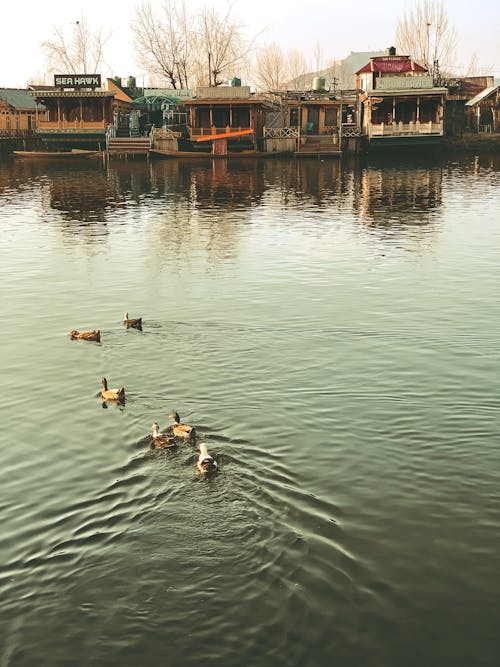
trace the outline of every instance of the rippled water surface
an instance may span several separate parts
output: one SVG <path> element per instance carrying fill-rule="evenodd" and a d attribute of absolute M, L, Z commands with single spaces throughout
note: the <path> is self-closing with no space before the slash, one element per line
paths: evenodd
<path fill-rule="evenodd" d="M 4 159 L 0 164 L 0 253 L 2 402 L 0 487 L 0 663 L 1 667 L 123 666 L 314 667 L 493 666 L 499 663 L 500 531 L 500 163 L 496 157 L 442 159 L 405 157 L 351 164 L 334 161 L 124 161 L 54 164 Z M 195 427 L 219 463 L 219 473 L 209 478 L 196 474 L 196 447 L 186 443 L 169 452 L 150 449 L 151 423 L 167 428 L 172 408 Z M 126 405 L 103 408 L 99 397 L 101 376 L 126 388 Z M 69 340 L 69 330 L 101 328 L 101 344 Z M 123 312 L 144 318 L 143 332 L 123 328 Z"/>

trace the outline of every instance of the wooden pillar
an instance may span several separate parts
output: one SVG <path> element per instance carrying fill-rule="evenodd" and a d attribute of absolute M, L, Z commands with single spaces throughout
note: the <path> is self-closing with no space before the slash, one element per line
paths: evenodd
<path fill-rule="evenodd" d="M 82 127 L 83 115 L 82 99 L 81 96 L 79 100 L 80 104 L 80 127 Z"/>
<path fill-rule="evenodd" d="M 416 120 L 419 121 L 420 119 L 420 97 L 417 97 L 416 102 L 417 106 L 416 111 Z"/>
<path fill-rule="evenodd" d="M 60 127 L 61 122 L 60 113 L 60 100 L 58 97 L 57 104 L 57 112 L 58 126 Z"/>
<path fill-rule="evenodd" d="M 395 122 L 396 112 L 396 104 L 395 97 L 393 97 L 393 105 L 392 116 L 392 120 L 393 124 Z"/>

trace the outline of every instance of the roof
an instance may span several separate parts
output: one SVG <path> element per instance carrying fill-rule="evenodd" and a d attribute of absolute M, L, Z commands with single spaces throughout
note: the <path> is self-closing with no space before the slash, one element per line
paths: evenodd
<path fill-rule="evenodd" d="M 99 90 L 64 90 L 56 89 L 58 90 L 52 89 L 32 91 L 28 94 L 38 99 L 45 98 L 85 98 L 114 97 L 115 93 L 113 91 Z"/>
<path fill-rule="evenodd" d="M 474 97 L 465 103 L 465 106 L 472 106 L 482 101 L 488 97 L 493 93 L 499 90 L 500 86 L 492 86 L 487 88 L 486 88 Z"/>
<path fill-rule="evenodd" d="M 15 109 L 31 109 L 35 110 L 37 107 L 35 100 L 28 90 L 24 89 L 0 88 L 0 98 Z"/>
<path fill-rule="evenodd" d="M 172 97 L 162 94 L 152 95 L 148 94 L 135 99 L 130 104 L 131 107 L 146 107 L 152 111 L 158 111 L 163 109 L 166 104 L 171 107 L 177 107 L 180 102 L 179 98 Z"/>
<path fill-rule="evenodd" d="M 409 56 L 399 56 L 381 56 L 371 58 L 370 62 L 363 66 L 356 74 L 371 72 L 388 73 L 396 74 L 397 73 L 403 73 L 412 71 L 419 72 L 427 72 L 426 68 L 411 60 Z"/>

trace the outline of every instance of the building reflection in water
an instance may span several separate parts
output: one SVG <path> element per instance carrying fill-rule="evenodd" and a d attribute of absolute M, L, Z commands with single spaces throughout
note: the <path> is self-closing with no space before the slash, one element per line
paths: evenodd
<path fill-rule="evenodd" d="M 78 164 L 48 163 L 14 160 L 0 166 L 0 191 L 26 196 L 31 191 L 33 199 L 41 200 L 43 209 L 57 212 L 57 221 L 65 235 L 93 244 L 106 239 L 112 229 L 136 227 L 160 262 L 174 261 L 181 256 L 184 265 L 188 254 L 193 264 L 202 256 L 211 265 L 236 257 L 240 250 L 242 235 L 264 215 L 271 223 L 286 227 L 299 226 L 302 235 L 319 235 L 332 232 L 332 222 L 347 232 L 357 228 L 384 239 L 408 238 L 414 250 L 434 241 L 443 200 L 443 178 L 449 170 L 455 168 L 475 174 L 498 170 L 498 158 L 486 156 L 461 159 L 459 167 L 432 156 L 424 156 L 420 159 L 393 156 L 352 162 L 335 159 L 220 159 L 112 160 L 106 163 L 99 160 L 88 160 Z"/>
<path fill-rule="evenodd" d="M 152 244 L 163 248 L 162 260 L 172 262 L 180 261 L 184 264 L 206 254 L 209 267 L 237 256 L 240 236 L 244 229 L 242 223 L 251 218 L 249 212 L 261 203 L 265 188 L 264 175 L 262 161 L 246 159 L 192 159 L 155 161 L 152 165 L 153 186 L 160 201 L 155 212 L 155 225 L 151 226 Z"/>

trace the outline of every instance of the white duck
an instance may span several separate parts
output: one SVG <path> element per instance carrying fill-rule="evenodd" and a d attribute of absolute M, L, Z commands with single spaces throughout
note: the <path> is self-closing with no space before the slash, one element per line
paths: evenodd
<path fill-rule="evenodd" d="M 204 443 L 200 443 L 199 447 L 200 453 L 197 462 L 197 467 L 200 472 L 206 474 L 204 473 L 214 472 L 218 467 L 217 461 L 208 453 L 207 447 Z"/>

